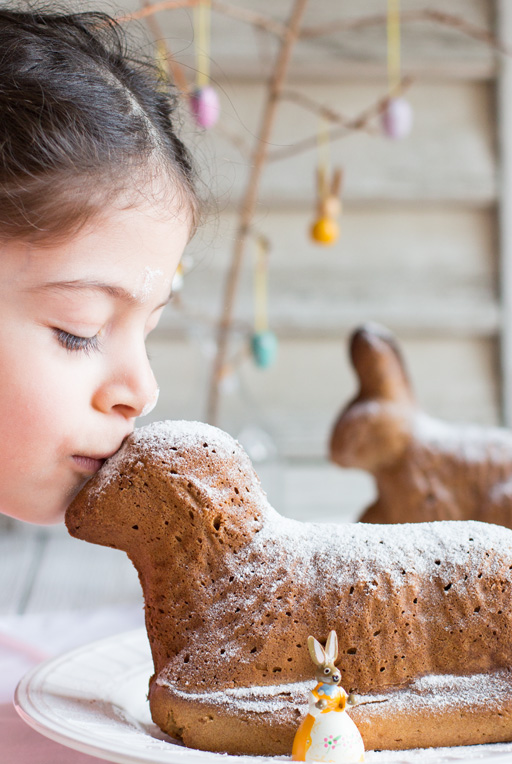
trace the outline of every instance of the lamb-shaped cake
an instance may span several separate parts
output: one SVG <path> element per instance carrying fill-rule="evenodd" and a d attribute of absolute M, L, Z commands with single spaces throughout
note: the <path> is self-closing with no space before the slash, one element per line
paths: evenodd
<path fill-rule="evenodd" d="M 375 477 L 378 498 L 360 517 L 360 522 L 383 523 L 425 522 L 439 520 L 476 520 L 500 524 L 512 528 L 512 431 L 504 428 L 449 424 L 428 416 L 418 407 L 398 344 L 391 333 L 379 325 L 369 324 L 353 332 L 350 344 L 351 360 L 359 381 L 359 392 L 344 408 L 333 427 L 330 443 L 330 456 L 340 466 L 367 470 Z"/>
<path fill-rule="evenodd" d="M 164 731 L 193 748 L 234 754 L 275 755 L 290 754 L 296 729 L 307 712 L 307 697 L 312 677 L 307 641 L 311 633 L 324 641 L 331 630 L 338 632 L 341 684 L 348 693 L 356 693 L 358 704 L 349 712 L 361 732 L 367 750 L 462 745 L 512 740 L 512 532 L 499 526 L 475 522 L 442 522 L 402 526 L 358 524 L 335 525 L 303 523 L 283 518 L 270 506 L 246 453 L 230 436 L 209 425 L 185 422 L 160 422 L 137 430 L 80 492 L 67 512 L 66 523 L 72 536 L 126 551 L 138 571 L 145 598 L 146 623 L 155 669 L 148 684 L 152 718 Z"/>

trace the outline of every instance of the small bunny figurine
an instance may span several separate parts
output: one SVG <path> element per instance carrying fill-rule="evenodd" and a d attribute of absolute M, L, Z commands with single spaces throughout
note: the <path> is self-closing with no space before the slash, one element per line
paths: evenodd
<path fill-rule="evenodd" d="M 325 648 L 311 635 L 308 639 L 308 646 L 311 657 L 316 667 L 317 686 L 309 694 L 309 711 L 296 733 L 293 745 L 292 761 L 308 761 L 329 762 L 335 764 L 347 764 L 364 761 L 364 743 L 358 729 L 346 712 L 347 694 L 339 685 L 341 675 L 335 664 L 338 654 L 338 642 L 336 632 L 331 630 Z"/>

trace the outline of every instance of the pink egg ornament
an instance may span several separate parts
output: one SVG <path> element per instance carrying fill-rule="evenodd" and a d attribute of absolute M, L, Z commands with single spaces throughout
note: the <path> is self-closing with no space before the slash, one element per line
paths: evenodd
<path fill-rule="evenodd" d="M 411 105 L 402 97 L 389 99 L 381 118 L 383 131 L 386 136 L 392 139 L 398 140 L 406 137 L 411 132 L 413 121 L 413 113 Z"/>
<path fill-rule="evenodd" d="M 220 105 L 217 93 L 213 87 L 209 85 L 196 89 L 190 96 L 190 105 L 193 116 L 197 125 L 206 129 L 210 128 L 215 125 L 218 120 L 220 112 Z"/>

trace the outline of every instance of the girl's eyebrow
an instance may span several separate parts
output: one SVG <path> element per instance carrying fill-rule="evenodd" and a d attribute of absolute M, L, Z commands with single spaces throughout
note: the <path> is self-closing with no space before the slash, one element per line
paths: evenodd
<path fill-rule="evenodd" d="M 45 290 L 69 290 L 73 291 L 90 290 L 99 291 L 127 303 L 131 305 L 140 305 L 145 303 L 144 297 L 140 298 L 119 285 L 114 285 L 92 280 L 73 280 L 69 281 L 61 281 L 49 282 L 33 287 L 27 291 L 37 292 Z M 172 297 L 172 290 L 167 298 L 154 309 L 162 308 L 169 303 Z"/>

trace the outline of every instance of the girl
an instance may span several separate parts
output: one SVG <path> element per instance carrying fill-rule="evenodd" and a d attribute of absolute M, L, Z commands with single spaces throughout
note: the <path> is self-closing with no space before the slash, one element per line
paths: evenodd
<path fill-rule="evenodd" d="M 158 390 L 145 351 L 145 337 L 154 329 L 169 298 L 174 271 L 196 223 L 198 205 L 188 153 L 173 130 L 174 101 L 152 66 L 133 59 L 126 51 L 121 32 L 113 20 L 101 13 L 55 14 L 6 10 L 0 9 L 0 377 L 0 512 L 30 522 L 45 524 L 60 521 L 72 497 L 133 430 L 135 418 L 148 412 L 156 402 Z"/>

